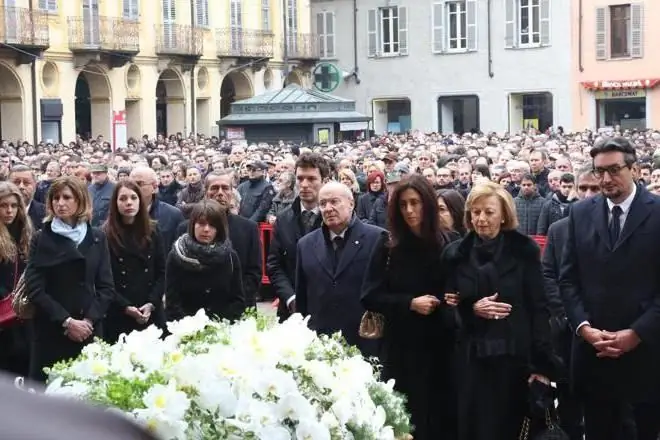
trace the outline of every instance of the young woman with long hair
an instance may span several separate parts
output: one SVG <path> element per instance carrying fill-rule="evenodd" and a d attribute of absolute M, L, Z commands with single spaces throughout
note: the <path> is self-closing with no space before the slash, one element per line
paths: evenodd
<path fill-rule="evenodd" d="M 453 439 L 456 431 L 454 424 L 455 406 L 454 393 L 451 386 L 455 324 L 453 311 L 442 302 L 444 283 L 441 255 L 450 238 L 440 225 L 436 196 L 431 184 L 422 175 L 411 175 L 402 179 L 392 192 L 388 207 L 389 237 L 386 233 L 372 255 L 363 287 L 362 300 L 365 309 L 383 314 L 385 321 L 381 358 L 385 379 L 395 378 L 395 388 L 407 396 L 416 440 Z"/>
<path fill-rule="evenodd" d="M 164 326 L 162 303 L 165 281 L 165 257 L 162 239 L 154 222 L 150 219 L 146 203 L 138 186 L 133 180 L 125 180 L 117 183 L 110 201 L 109 215 L 103 229 L 108 239 L 116 296 L 108 312 L 104 325 L 105 340 L 116 343 L 121 333 L 129 333 L 134 330 L 140 330 L 153 323 L 161 327 Z"/>
<path fill-rule="evenodd" d="M 30 220 L 19 188 L 10 182 L 0 182 L 0 298 L 4 298 L 12 293 L 25 267 L 30 243 L 33 233 L 33 227 Z M 0 329 L 0 369 L 16 375 L 26 376 L 29 368 L 29 349 L 28 328 L 26 324 L 18 320 Z"/>

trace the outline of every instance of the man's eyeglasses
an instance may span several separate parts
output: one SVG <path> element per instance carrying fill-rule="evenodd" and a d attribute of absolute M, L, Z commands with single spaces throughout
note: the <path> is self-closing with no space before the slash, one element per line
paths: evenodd
<path fill-rule="evenodd" d="M 623 169 L 630 168 L 626 165 L 620 165 L 613 165 L 606 167 L 595 167 L 593 171 L 594 176 L 598 178 L 602 178 L 606 172 L 612 177 L 618 176 Z"/>

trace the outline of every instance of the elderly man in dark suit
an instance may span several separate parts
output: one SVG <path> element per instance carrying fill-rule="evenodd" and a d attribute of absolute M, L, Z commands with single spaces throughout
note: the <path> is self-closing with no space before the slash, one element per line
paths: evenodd
<path fill-rule="evenodd" d="M 17 186 L 21 192 L 25 204 L 27 208 L 27 212 L 35 230 L 41 230 L 43 221 L 46 214 L 46 208 L 44 204 L 34 200 L 34 196 L 37 185 L 36 177 L 31 168 L 25 165 L 15 165 L 12 169 L 9 175 L 9 180 Z"/>
<path fill-rule="evenodd" d="M 572 359 L 574 384 L 584 402 L 586 440 L 657 440 L 660 422 L 660 282 L 657 269 L 660 256 L 660 198 L 635 184 L 633 169 L 636 159 L 635 149 L 628 139 L 622 138 L 605 138 L 591 150 L 595 176 L 599 178 L 602 194 L 578 203 L 572 207 L 568 222 L 568 233 L 560 270 L 560 288 L 569 321 L 577 336 Z M 632 412 L 638 435 L 631 437 L 625 434 L 625 421 Z"/>
<path fill-rule="evenodd" d="M 287 319 L 291 313 L 296 313 L 296 296 L 294 288 L 296 265 L 297 243 L 304 235 L 319 228 L 322 223 L 318 201 L 318 194 L 325 180 L 329 178 L 330 172 L 329 164 L 321 155 L 314 153 L 303 153 L 296 162 L 295 173 L 299 191 L 299 195 L 290 207 L 279 214 L 275 223 L 267 261 L 267 273 L 276 296 L 279 300 L 278 315 L 281 321 Z"/>
<path fill-rule="evenodd" d="M 253 308 L 256 304 L 256 299 L 261 282 L 262 274 L 262 253 L 258 227 L 257 223 L 237 215 L 228 212 L 228 230 L 231 243 L 239 258 L 242 272 L 243 285 L 247 306 Z M 233 195 L 233 179 L 231 170 L 222 170 L 209 173 L 205 179 L 205 198 L 215 200 L 228 209 Z M 188 220 L 179 224 L 177 231 L 177 237 L 182 235 L 188 230 Z"/>
<path fill-rule="evenodd" d="M 309 323 L 311 328 L 321 334 L 330 334 L 341 331 L 349 344 L 357 346 L 365 356 L 375 356 L 377 351 L 376 342 L 363 339 L 359 335 L 359 326 L 364 310 L 360 302 L 361 288 L 371 253 L 378 242 L 383 232 L 381 228 L 363 223 L 353 216 L 354 199 L 351 190 L 343 184 L 336 182 L 329 182 L 319 191 L 319 205 L 324 225 L 300 239 L 297 250 L 296 278 L 295 291 L 298 312 L 311 317 Z"/>
<path fill-rule="evenodd" d="M 553 338 L 557 351 L 566 366 L 570 365 L 573 332 L 568 325 L 566 314 L 559 290 L 558 280 L 563 250 L 568 234 L 568 216 L 556 222 L 551 224 L 547 232 L 547 241 L 542 260 L 545 289 L 552 318 Z M 582 440 L 584 435 L 582 424 L 582 410 L 580 401 L 571 390 L 568 382 L 569 374 L 566 370 L 557 385 L 558 386 L 559 416 L 562 428 L 569 436 L 570 440 Z M 578 172 L 577 177 L 577 194 L 580 201 L 600 193 L 600 185 L 593 173 L 593 168 L 590 166 Z"/>
<path fill-rule="evenodd" d="M 10 440 L 90 440 L 156 440 L 153 436 L 132 422 L 126 417 L 80 402 L 33 393 L 17 389 L 9 377 L 3 376 L 0 379 L 0 393 L 2 400 L 0 411 L 0 438 Z"/>

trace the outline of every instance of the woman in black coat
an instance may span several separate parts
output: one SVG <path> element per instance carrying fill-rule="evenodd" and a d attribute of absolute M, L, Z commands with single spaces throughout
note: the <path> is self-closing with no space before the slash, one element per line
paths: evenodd
<path fill-rule="evenodd" d="M 165 324 L 162 309 L 162 298 L 165 287 L 165 258 L 162 239 L 154 222 L 150 219 L 145 201 L 138 185 L 133 180 L 123 180 L 116 185 L 110 201 L 109 216 L 103 228 L 108 240 L 116 295 L 104 322 L 104 337 L 108 342 L 113 343 L 118 341 L 120 334 L 143 329 L 152 324 L 164 328 Z"/>
<path fill-rule="evenodd" d="M 446 290 L 448 303 L 457 304 L 462 324 L 457 351 L 458 369 L 458 405 L 459 439 L 464 440 L 509 440 L 518 439 L 524 419 L 529 413 L 529 384 L 542 387 L 550 383 L 548 377 L 554 369 L 554 365 L 550 340 L 549 317 L 544 289 L 539 248 L 530 238 L 517 232 L 517 218 L 512 197 L 503 187 L 491 182 L 480 184 L 472 189 L 466 203 L 466 223 L 470 232 L 462 239 L 449 245 L 443 255 L 443 265 L 449 276 Z"/>
<path fill-rule="evenodd" d="M 13 292 L 24 269 L 31 239 L 33 234 L 33 228 L 19 188 L 12 183 L 6 182 L 0 182 L 0 298 L 5 298 Z M 24 377 L 29 373 L 29 354 L 28 323 L 16 319 L 11 322 L 4 323 L 0 329 L 0 370 Z"/>
<path fill-rule="evenodd" d="M 32 241 L 25 275 L 28 299 L 35 306 L 35 315 L 32 322 L 34 331 L 30 367 L 30 378 L 41 381 L 47 379 L 43 369 L 63 360 L 77 357 L 85 345 L 93 341 L 94 336 L 102 336 L 101 322 L 114 295 L 112 272 L 107 241 L 103 232 L 90 226 L 92 206 L 87 188 L 80 179 L 66 176 L 55 179 L 49 189 L 47 197 L 47 215 L 41 232 Z"/>
<path fill-rule="evenodd" d="M 374 171 L 367 176 L 367 192 L 359 196 L 357 203 L 356 214 L 361 221 L 368 221 L 375 202 L 379 199 L 383 199 L 386 197 L 385 188 L 385 175 L 380 171 Z"/>
<path fill-rule="evenodd" d="M 372 255 L 363 286 L 362 303 L 365 309 L 383 314 L 385 319 L 381 358 L 385 379 L 395 378 L 395 389 L 406 395 L 412 423 L 415 427 L 413 434 L 415 440 L 455 439 L 455 395 L 452 389 L 452 360 L 455 327 L 454 310 L 441 303 L 444 282 L 440 259 L 448 238 L 440 228 L 436 198 L 430 183 L 420 175 L 412 175 L 402 180 L 391 195 L 388 212 L 391 238 L 385 234 Z"/>
<path fill-rule="evenodd" d="M 194 205 L 190 217 L 188 232 L 177 239 L 168 257 L 166 265 L 166 309 L 168 319 L 174 320 L 196 314 L 199 309 L 204 309 L 208 316 L 232 320 L 238 319 L 245 311 L 246 302 L 242 285 L 241 267 L 237 254 L 232 248 L 228 235 L 226 211 L 217 201 L 205 199 Z"/>

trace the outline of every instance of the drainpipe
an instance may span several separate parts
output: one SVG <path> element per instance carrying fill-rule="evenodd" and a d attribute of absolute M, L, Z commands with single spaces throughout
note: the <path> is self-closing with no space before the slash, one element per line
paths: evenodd
<path fill-rule="evenodd" d="M 355 79 L 356 85 L 361 83 L 359 76 L 358 53 L 358 41 L 357 18 L 357 14 L 358 10 L 357 5 L 357 0 L 353 0 L 353 39 L 354 61 L 354 67 L 352 75 Z"/>
<path fill-rule="evenodd" d="M 490 78 L 493 78 L 495 75 L 493 69 L 493 62 L 492 39 L 492 15 L 491 10 L 492 12 L 491 4 L 492 4 L 491 0 L 487 0 L 487 40 L 488 62 L 488 73 Z"/>
<path fill-rule="evenodd" d="M 195 79 L 195 71 L 196 63 L 192 63 L 190 74 L 190 94 L 191 126 L 191 131 L 195 136 L 197 135 L 196 124 L 196 101 L 195 86 L 196 88 Z M 194 50 L 198 49 L 193 45 L 196 41 L 195 36 L 196 27 L 195 12 L 195 4 L 194 0 L 190 0 L 191 28 L 191 40 L 193 44 L 191 47 Z"/>
<path fill-rule="evenodd" d="M 583 33 L 583 0 L 579 0 L 578 9 L 579 7 L 578 28 L 578 55 L 579 71 L 584 73 L 583 58 L 583 43 L 582 39 Z"/>
<path fill-rule="evenodd" d="M 288 30 L 287 13 L 287 9 L 286 0 L 282 0 L 281 4 L 282 6 L 282 31 L 284 43 L 283 46 L 283 61 L 284 65 L 283 76 L 284 76 L 283 85 L 288 76 L 290 65 L 289 67 L 288 44 Z"/>
<path fill-rule="evenodd" d="M 31 85 L 32 103 L 33 111 L 32 109 L 33 129 L 33 145 L 36 149 L 38 142 L 38 134 L 39 132 L 38 127 L 39 121 L 37 108 L 38 104 L 37 93 L 37 57 L 33 57 L 30 68 L 31 72 Z M 34 13 L 34 0 L 29 0 L 29 9 L 30 13 Z"/>

